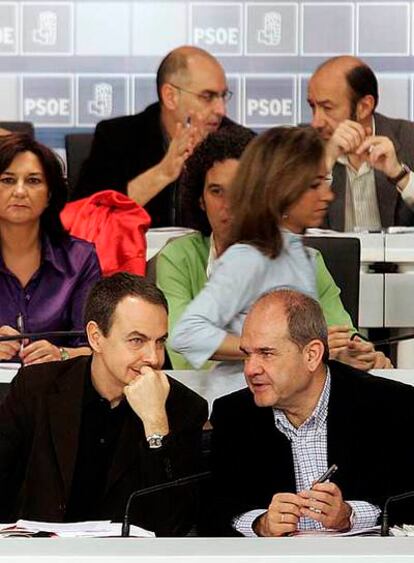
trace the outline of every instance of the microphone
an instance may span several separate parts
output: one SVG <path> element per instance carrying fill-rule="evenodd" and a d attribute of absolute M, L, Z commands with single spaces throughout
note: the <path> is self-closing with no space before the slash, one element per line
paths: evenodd
<path fill-rule="evenodd" d="M 49 338 L 66 337 L 66 336 L 75 338 L 85 336 L 85 331 L 72 331 L 68 330 L 66 331 L 54 331 L 40 332 L 24 333 L 20 333 L 16 335 L 10 335 L 0 336 L 0 342 L 4 342 L 11 341 L 28 339 L 33 338 L 31 339 Z"/>
<path fill-rule="evenodd" d="M 413 339 L 414 339 L 414 333 L 408 333 L 408 334 L 397 336 L 391 337 L 386 339 L 375 341 L 373 341 L 374 346 L 385 345 L 395 343 L 406 340 Z"/>
<path fill-rule="evenodd" d="M 381 527 L 381 531 L 380 536 L 389 536 L 389 526 L 388 509 L 388 505 L 393 502 L 397 502 L 403 500 L 414 497 L 414 490 L 409 492 L 403 493 L 398 495 L 392 496 L 387 499 L 384 506 Z"/>
<path fill-rule="evenodd" d="M 133 492 L 129 497 L 126 506 L 122 526 L 121 537 L 129 537 L 130 529 L 129 515 L 132 502 L 139 497 L 148 495 L 165 490 L 203 481 L 210 477 L 212 472 L 206 471 L 172 481 L 165 482 L 142 489 Z"/>

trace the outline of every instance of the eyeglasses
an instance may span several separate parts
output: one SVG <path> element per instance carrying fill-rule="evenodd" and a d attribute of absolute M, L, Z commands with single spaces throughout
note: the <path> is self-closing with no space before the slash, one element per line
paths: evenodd
<path fill-rule="evenodd" d="M 168 83 L 173 87 L 180 91 L 188 93 L 197 97 L 204 102 L 208 104 L 215 102 L 219 98 L 225 103 L 229 102 L 233 95 L 233 92 L 226 90 L 224 92 L 220 93 L 212 91 L 207 91 L 200 93 L 195 92 L 178 86 L 172 83 Z"/>

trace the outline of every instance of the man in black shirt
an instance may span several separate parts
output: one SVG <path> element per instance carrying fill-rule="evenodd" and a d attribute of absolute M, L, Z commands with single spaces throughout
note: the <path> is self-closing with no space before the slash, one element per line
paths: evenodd
<path fill-rule="evenodd" d="M 140 205 L 145 207 L 152 219 L 152 227 L 180 224 L 177 184 L 186 160 L 198 142 L 207 134 L 233 123 L 225 117 L 226 103 L 231 97 L 223 68 L 217 60 L 207 52 L 197 47 L 184 46 L 173 50 L 162 60 L 157 72 L 157 84 L 158 102 L 149 106 L 141 113 L 100 122 L 97 126 L 90 155 L 81 172 L 79 181 L 72 195 L 72 199 L 79 199 L 105 189 L 112 189 L 125 193 Z"/>
<path fill-rule="evenodd" d="M 199 470 L 201 430 L 207 416 L 207 404 L 202 398 L 160 371 L 164 360 L 164 345 L 167 334 L 167 306 L 163 294 L 146 279 L 124 273 L 100 280 L 92 289 L 87 301 L 85 312 L 86 329 L 93 355 L 52 363 L 23 367 L 13 381 L 9 392 L 0 407 L 0 521 L 13 521 L 18 518 L 47 521 L 76 521 L 92 519 L 121 520 L 130 494 L 135 490 L 189 475 Z M 184 534 L 192 523 L 194 504 L 194 491 L 190 489 L 168 490 L 137 501 L 133 507 L 131 521 L 160 535 Z"/>

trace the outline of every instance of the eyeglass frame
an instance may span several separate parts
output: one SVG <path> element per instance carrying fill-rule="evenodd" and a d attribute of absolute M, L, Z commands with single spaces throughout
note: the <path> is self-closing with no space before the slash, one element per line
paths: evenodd
<path fill-rule="evenodd" d="M 220 94 L 220 93 L 209 91 L 202 93 L 198 93 L 178 86 L 170 82 L 169 83 L 172 87 L 180 91 L 191 94 L 197 97 L 206 103 L 211 104 L 219 98 L 225 103 L 228 103 L 231 99 L 233 95 L 233 91 L 227 90 Z"/>

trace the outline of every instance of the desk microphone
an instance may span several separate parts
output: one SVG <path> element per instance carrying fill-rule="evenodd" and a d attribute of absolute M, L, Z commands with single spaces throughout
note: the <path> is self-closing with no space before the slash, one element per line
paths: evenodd
<path fill-rule="evenodd" d="M 398 495 L 392 496 L 387 499 L 384 506 L 382 519 L 381 530 L 381 536 L 389 536 L 389 527 L 388 508 L 389 504 L 393 502 L 397 502 L 403 500 L 414 497 L 414 490 L 409 492 L 403 493 Z"/>
<path fill-rule="evenodd" d="M 0 336 L 0 342 L 4 342 L 27 339 L 55 338 L 62 337 L 80 337 L 85 336 L 85 331 L 66 331 L 51 331 L 43 332 L 21 333 L 13 335 Z"/>
<path fill-rule="evenodd" d="M 398 336 L 394 336 L 386 339 L 375 341 L 373 341 L 374 346 L 386 345 L 395 343 L 406 340 L 413 339 L 414 339 L 414 333 L 409 333 L 402 335 Z"/>
<path fill-rule="evenodd" d="M 189 477 L 180 478 L 176 480 L 162 483 L 135 491 L 130 495 L 127 502 L 123 520 L 121 536 L 124 537 L 129 537 L 130 529 L 129 515 L 132 502 L 137 498 L 169 489 L 203 481 L 210 477 L 212 472 L 207 471 L 187 476 Z"/>

